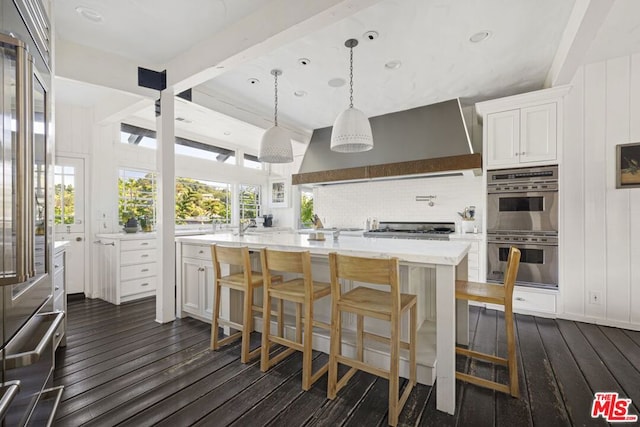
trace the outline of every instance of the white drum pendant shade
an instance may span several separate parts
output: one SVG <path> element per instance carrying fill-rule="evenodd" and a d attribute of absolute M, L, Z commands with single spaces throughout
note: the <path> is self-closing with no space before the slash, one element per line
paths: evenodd
<path fill-rule="evenodd" d="M 278 126 L 273 126 L 264 133 L 261 140 L 259 154 L 259 162 L 278 163 L 288 163 L 293 162 L 292 143 L 288 132 L 284 129 Z"/>
<path fill-rule="evenodd" d="M 372 130 L 368 119 L 363 112 L 355 108 L 348 108 L 339 115 L 334 123 L 331 136 L 331 151 L 346 153 L 361 152 L 371 150 L 373 146 Z"/>

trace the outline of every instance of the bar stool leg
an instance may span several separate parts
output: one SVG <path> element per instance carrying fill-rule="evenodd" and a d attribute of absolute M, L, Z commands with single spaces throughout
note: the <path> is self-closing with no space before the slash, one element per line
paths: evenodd
<path fill-rule="evenodd" d="M 397 316 L 392 315 L 391 326 L 391 343 L 390 365 L 389 380 L 389 425 L 396 426 L 398 422 L 399 384 L 399 324 Z"/>
<path fill-rule="evenodd" d="M 269 340 L 270 332 L 271 306 L 271 297 L 266 286 L 264 286 L 263 299 L 263 325 L 262 330 L 261 353 L 261 371 L 266 372 L 269 368 L 269 363 L 268 361 L 270 345 L 270 338 Z M 281 323 L 279 320 L 279 327 Z"/>
<path fill-rule="evenodd" d="M 364 316 L 359 314 L 357 316 L 357 356 L 359 361 L 364 362 L 363 354 L 364 356 Z"/>
<path fill-rule="evenodd" d="M 243 363 L 247 363 L 249 360 L 249 349 L 250 343 L 249 341 L 251 329 L 250 327 L 251 323 L 252 311 L 252 288 L 248 288 L 244 290 L 244 302 L 243 317 L 242 338 L 241 361 Z"/>
<path fill-rule="evenodd" d="M 417 305 L 413 305 L 410 311 L 410 341 L 409 346 L 410 358 L 410 386 L 412 387 L 416 385 L 417 381 Z"/>
<path fill-rule="evenodd" d="M 330 348 L 330 351 L 328 377 L 328 399 L 335 399 L 337 392 L 337 382 L 338 370 L 337 355 L 341 354 L 341 314 L 339 311 L 334 299 L 332 306 L 331 317 Z"/>
<path fill-rule="evenodd" d="M 296 342 L 302 344 L 302 304 L 300 303 L 296 303 Z"/>
<path fill-rule="evenodd" d="M 304 309 L 305 312 L 304 317 L 304 333 L 303 356 L 303 370 L 302 387 L 304 391 L 308 391 L 311 387 L 312 367 L 312 350 L 313 328 L 313 301 L 306 301 Z"/>
<path fill-rule="evenodd" d="M 219 350 L 218 338 L 219 330 L 218 332 L 219 326 L 220 300 L 221 296 L 221 287 L 217 282 L 214 285 L 214 294 L 215 302 L 214 300 L 213 320 L 211 332 L 211 349 L 215 350 Z"/>
<path fill-rule="evenodd" d="M 513 314 L 512 310 L 505 309 L 505 320 L 507 340 L 508 358 L 508 366 L 510 381 L 510 394 L 514 397 L 519 397 L 518 370 L 516 360 L 516 353 L 515 338 Z"/>

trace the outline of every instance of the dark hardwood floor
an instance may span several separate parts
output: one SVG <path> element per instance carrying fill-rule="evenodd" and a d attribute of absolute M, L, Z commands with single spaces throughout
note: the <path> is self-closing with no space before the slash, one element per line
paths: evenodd
<path fill-rule="evenodd" d="M 301 355 L 294 354 L 266 373 L 261 372 L 257 363 L 243 365 L 239 360 L 239 345 L 235 344 L 216 352 L 209 350 L 210 325 L 186 317 L 164 325 L 154 322 L 155 303 L 152 298 L 116 306 L 97 300 L 72 301 L 68 306 L 67 347 L 58 349 L 54 384 L 66 386 L 54 425 L 61 426 L 161 425 L 175 427 L 188 425 L 209 426 L 387 426 L 387 381 L 360 371 L 333 402 L 326 399 L 326 375 L 308 392 L 301 391 Z M 419 385 L 413 391 L 400 417 L 400 425 L 423 426 L 521 426 L 606 425 L 602 418 L 592 419 L 590 415 L 594 391 L 613 391 L 633 400 L 631 412 L 637 415 L 640 402 L 640 332 L 624 330 L 568 321 L 517 315 L 518 354 L 521 395 L 519 399 L 458 382 L 456 416 L 450 416 L 435 410 L 435 388 Z M 471 348 L 503 355 L 506 351 L 502 313 L 473 307 L 470 313 Z M 506 370 L 458 358 L 458 368 L 506 381 Z M 315 363 L 324 363 L 328 355 L 316 353 Z M 260 334 L 252 336 L 254 347 L 259 344 Z"/>

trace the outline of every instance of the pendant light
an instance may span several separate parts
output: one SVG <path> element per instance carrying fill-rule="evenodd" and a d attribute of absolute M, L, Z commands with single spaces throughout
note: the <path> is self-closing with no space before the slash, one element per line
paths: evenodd
<path fill-rule="evenodd" d="M 331 150 L 336 152 L 349 153 L 367 151 L 373 149 L 373 141 L 371 127 L 368 119 L 363 112 L 353 107 L 353 48 L 358 45 L 357 39 L 350 39 L 345 42 L 345 46 L 350 49 L 350 103 L 349 108 L 341 113 L 336 119 L 333 126 L 331 138 Z"/>
<path fill-rule="evenodd" d="M 275 93 L 274 126 L 267 130 L 262 136 L 259 153 L 259 161 L 271 163 L 289 163 L 293 162 L 292 146 L 289 134 L 286 130 L 278 126 L 278 76 L 282 75 L 282 71 L 274 68 L 271 72 L 275 80 Z"/>

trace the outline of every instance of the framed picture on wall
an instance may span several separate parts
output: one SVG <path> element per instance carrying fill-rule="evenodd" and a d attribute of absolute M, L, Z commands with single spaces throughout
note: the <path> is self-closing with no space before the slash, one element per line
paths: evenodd
<path fill-rule="evenodd" d="M 290 195 L 289 186 L 284 178 L 280 180 L 271 180 L 269 184 L 269 203 L 270 207 L 275 208 L 285 208 L 289 207 L 289 201 Z"/>
<path fill-rule="evenodd" d="M 616 188 L 640 188 L 640 143 L 632 143 L 628 144 L 618 144 L 616 147 Z"/>

